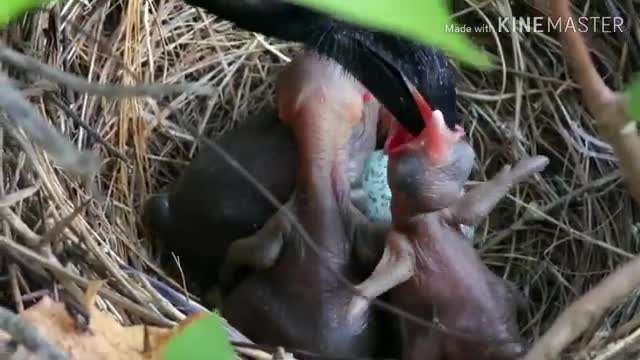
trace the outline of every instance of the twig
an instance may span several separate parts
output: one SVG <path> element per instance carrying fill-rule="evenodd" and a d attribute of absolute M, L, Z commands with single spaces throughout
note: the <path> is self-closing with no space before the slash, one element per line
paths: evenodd
<path fill-rule="evenodd" d="M 632 197 L 640 203 L 640 139 L 634 122 L 629 122 L 625 109 L 624 97 L 609 88 L 598 73 L 590 57 L 586 43 L 581 34 L 568 27 L 559 34 L 565 59 L 570 66 L 577 83 L 581 86 L 583 101 L 595 119 L 596 124 L 604 138 L 609 142 L 620 161 L 620 167 Z M 568 345 L 576 339 L 604 313 L 609 307 L 618 302 L 640 284 L 640 257 L 637 257 L 609 276 L 571 305 L 559 316 L 551 327 L 534 345 L 525 358 L 527 360 L 555 358 Z M 566 24 L 572 18 L 569 0 L 554 0 L 544 4 L 540 0 L 539 5 L 548 10 L 553 18 L 560 19 L 562 24 Z"/>
<path fill-rule="evenodd" d="M 41 237 L 30 229 L 22 220 L 21 218 L 8 208 L 0 207 L 0 218 L 6 221 L 23 239 L 27 245 L 32 248 L 39 248 L 41 241 Z"/>
<path fill-rule="evenodd" d="M 56 275 L 72 281 L 84 288 L 89 287 L 89 280 L 74 274 L 63 268 L 58 264 L 41 256 L 28 248 L 21 245 L 3 236 L 0 236 L 0 247 L 9 252 L 13 253 L 16 259 L 25 262 L 38 264 Z M 145 307 L 137 304 L 103 287 L 99 290 L 99 294 L 114 303 L 142 318 L 162 326 L 173 326 L 174 322 L 169 321 Z"/>
<path fill-rule="evenodd" d="M 77 207 L 68 215 L 63 218 L 55 224 L 52 228 L 42 235 L 41 241 L 42 245 L 47 244 L 52 244 L 71 224 L 80 213 L 82 211 L 85 209 L 89 202 L 89 199 Z"/>
<path fill-rule="evenodd" d="M 561 31 L 560 36 L 564 56 L 573 73 L 574 78 L 581 88 L 584 103 L 593 116 L 600 133 L 612 147 L 620 162 L 620 167 L 627 186 L 633 198 L 640 204 L 640 138 L 637 134 L 636 124 L 627 117 L 625 105 L 626 99 L 622 94 L 612 91 L 603 81 L 591 59 L 588 48 L 584 39 L 580 33 L 567 27 L 566 31 Z M 562 18 L 562 24 L 566 24 L 570 17 L 575 22 L 570 11 L 569 0 L 554 0 L 547 6 L 553 18 Z"/>
<path fill-rule="evenodd" d="M 24 189 L 22 189 L 14 192 L 8 195 L 0 196 L 0 207 L 8 207 L 13 205 L 31 196 L 40 188 L 40 184 L 38 184 Z"/>
<path fill-rule="evenodd" d="M 597 352 L 597 355 L 593 357 L 593 360 L 606 360 L 621 359 L 630 358 L 629 351 L 630 350 L 637 353 L 640 342 L 640 328 L 633 332 L 633 333 L 626 337 L 610 344 L 603 349 Z"/>
<path fill-rule="evenodd" d="M 149 282 L 147 278 L 139 274 L 135 274 L 139 283 L 143 289 L 147 291 L 148 295 L 153 299 L 154 306 L 159 312 L 164 314 L 168 317 L 180 321 L 185 319 L 186 315 L 176 307 L 168 300 L 161 295 Z"/>
<path fill-rule="evenodd" d="M 14 300 L 18 313 L 22 313 L 24 310 L 23 297 L 20 291 L 19 282 L 18 284 L 17 274 L 19 270 L 18 265 L 11 263 L 8 267 L 12 292 Z"/>
<path fill-rule="evenodd" d="M 235 351 L 241 355 L 245 357 L 251 358 L 257 360 L 272 360 L 273 356 L 268 353 L 261 350 L 247 349 L 240 347 L 235 347 Z"/>
<path fill-rule="evenodd" d="M 193 84 L 148 84 L 132 86 L 123 86 L 108 84 L 97 84 L 89 82 L 80 77 L 54 68 L 39 61 L 34 58 L 22 54 L 7 47 L 0 43 L 0 60 L 21 69 L 39 74 L 44 77 L 50 80 L 70 88 L 76 91 L 96 95 L 113 98 L 149 97 L 160 97 L 173 94 L 191 93 L 197 95 L 207 95 L 213 93 L 214 89 Z"/>
<path fill-rule="evenodd" d="M 10 252 L 23 261 L 36 263 L 50 271 L 59 277 L 72 281 L 84 288 L 88 287 L 90 282 L 86 279 L 71 273 L 57 264 L 37 254 L 31 250 L 5 237 L 0 236 L 0 247 Z M 138 316 L 161 326 L 173 326 L 175 322 L 170 322 L 159 315 L 142 306 L 138 305 L 123 297 L 103 287 L 101 287 L 98 293 L 102 296 L 116 304 L 130 311 L 134 314 Z M 225 321 L 224 322 L 225 329 L 231 341 L 233 342 L 252 343 L 249 339 Z"/>
<path fill-rule="evenodd" d="M 627 30 L 617 33 L 619 38 L 623 44 L 627 44 L 632 59 L 636 65 L 640 64 L 640 52 L 638 48 L 637 44 L 634 40 L 631 32 Z M 605 5 L 610 14 L 614 18 L 622 18 L 622 14 L 620 12 L 617 8 L 615 2 L 612 0 L 606 0 Z"/>
<path fill-rule="evenodd" d="M 505 239 L 512 235 L 514 231 L 524 226 L 526 222 L 532 220 L 532 216 L 540 214 L 544 215 L 556 207 L 570 201 L 576 197 L 593 189 L 602 186 L 619 178 L 620 174 L 618 172 L 614 172 L 606 176 L 601 178 L 593 182 L 587 184 L 571 192 L 560 197 L 538 209 L 528 213 L 526 213 L 517 220 L 513 222 L 511 226 L 501 231 L 490 238 L 486 242 L 482 247 L 485 248 L 490 248 L 498 244 Z M 626 251 L 620 255 L 627 256 Z"/>
<path fill-rule="evenodd" d="M 55 348 L 41 336 L 33 326 L 22 319 L 19 316 L 3 307 L 0 307 L 0 327 L 8 333 L 18 342 L 24 345 L 28 350 L 41 356 L 42 359 L 55 360 L 66 360 L 67 356 L 63 353 Z"/>
<path fill-rule="evenodd" d="M 124 162 L 131 167 L 130 159 L 127 156 L 114 146 L 103 138 L 99 133 L 86 123 L 71 109 L 56 97 L 54 96 L 47 96 L 51 101 L 72 119 L 75 124 L 81 127 L 96 141 L 105 147 L 106 151 Z"/>
<path fill-rule="evenodd" d="M 553 359 L 561 353 L 564 348 L 579 336 L 582 332 L 599 319 L 609 307 L 620 302 L 635 288 L 640 287 L 640 257 L 636 257 L 606 278 L 563 311 L 549 330 L 537 341 L 523 360 Z"/>
<path fill-rule="evenodd" d="M 8 116 L 0 119 L 8 119 L 9 124 L 15 128 L 20 128 L 24 130 L 28 137 L 36 142 L 50 154 L 58 164 L 73 173 L 86 179 L 92 179 L 99 169 L 99 159 L 96 153 L 90 152 L 80 152 L 48 122 L 44 120 L 33 107 L 11 83 L 5 74 L 0 73 L 0 109 L 4 110 Z"/>
<path fill-rule="evenodd" d="M 128 266 L 122 266 L 124 273 L 135 274 L 141 276 L 149 282 L 152 288 L 154 288 L 163 298 L 185 314 L 190 315 L 199 312 L 208 312 L 209 310 L 193 300 L 173 289 L 166 284 L 141 271 L 131 268 Z M 227 322 L 226 319 L 222 318 L 225 328 L 230 339 L 233 341 L 245 344 L 253 344 L 250 340 Z"/>
<path fill-rule="evenodd" d="M 284 350 L 293 356 L 305 359 L 338 360 L 394 360 L 396 359 L 382 358 L 364 357 L 342 356 L 333 356 L 297 349 L 287 348 L 286 350 L 276 346 L 269 346 L 233 341 L 231 341 L 232 345 L 237 348 L 260 350 L 266 353 L 277 354 L 279 352 Z M 273 356 L 269 356 L 269 359 L 273 359 Z"/>
<path fill-rule="evenodd" d="M 163 298 L 171 303 L 175 308 L 188 315 L 199 312 L 208 311 L 206 308 L 188 297 L 188 295 L 180 293 L 161 281 L 141 271 L 136 270 L 126 265 L 121 267 L 125 273 L 140 275 L 146 279 L 150 284 Z"/>

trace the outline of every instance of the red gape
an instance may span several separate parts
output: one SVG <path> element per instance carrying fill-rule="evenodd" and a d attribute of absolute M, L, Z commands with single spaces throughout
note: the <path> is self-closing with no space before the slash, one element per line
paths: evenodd
<path fill-rule="evenodd" d="M 445 123 L 441 112 L 437 112 L 436 116 L 425 99 L 414 89 L 413 93 L 414 99 L 422 115 L 425 126 L 425 128 L 421 134 L 415 137 L 401 126 L 395 118 L 388 112 L 384 114 L 390 117 L 391 123 L 388 137 L 385 143 L 385 153 L 389 155 L 395 154 L 407 146 L 410 145 L 422 147 L 427 158 L 436 166 L 445 162 L 451 144 L 461 140 L 464 135 L 464 131 L 460 126 L 456 126 L 453 131 L 449 129 Z"/>
<path fill-rule="evenodd" d="M 388 120 L 389 124 L 389 132 L 384 147 L 384 153 L 388 155 L 394 154 L 401 150 L 407 144 L 419 138 L 427 136 L 426 132 L 429 127 L 429 124 L 432 117 L 432 112 L 430 106 L 421 95 L 414 90 L 414 98 L 420 110 L 425 126 L 425 130 L 417 137 L 415 137 L 400 125 L 396 118 L 389 111 L 382 111 L 384 120 Z"/>

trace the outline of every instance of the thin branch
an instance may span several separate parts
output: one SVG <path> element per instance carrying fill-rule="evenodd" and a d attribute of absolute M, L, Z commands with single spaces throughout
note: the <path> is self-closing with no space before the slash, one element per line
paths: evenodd
<path fill-rule="evenodd" d="M 563 311 L 548 331 L 537 341 L 523 360 L 553 359 L 557 357 L 567 345 L 579 337 L 581 333 L 595 322 L 599 320 L 609 307 L 620 302 L 636 288 L 640 286 L 640 257 L 636 257 L 606 278 Z"/>
<path fill-rule="evenodd" d="M 36 59 L 13 50 L 7 47 L 0 42 L 0 61 L 5 62 L 13 66 L 27 71 L 36 73 L 52 81 L 63 85 L 76 91 L 85 93 L 113 98 L 147 97 L 145 96 L 160 97 L 172 94 L 192 93 L 198 95 L 206 95 L 214 93 L 214 89 L 194 84 L 147 84 L 131 86 L 125 86 L 106 84 L 91 83 L 81 77 L 62 71 L 41 62 Z"/>
<path fill-rule="evenodd" d="M 559 36 L 565 58 L 572 71 L 574 77 L 582 90 L 583 101 L 595 120 L 600 133 L 611 145 L 616 155 L 620 160 L 620 168 L 629 190 L 636 202 L 640 202 L 640 142 L 635 123 L 629 120 L 625 110 L 625 100 L 624 96 L 611 90 L 598 73 L 590 57 L 588 48 L 582 35 L 572 28 L 563 25 Z M 527 360 L 556 358 L 572 341 L 577 339 L 587 328 L 600 319 L 608 308 L 618 303 L 634 289 L 640 285 L 640 257 L 636 257 L 617 271 L 611 274 L 570 306 L 559 316 L 551 327 L 534 345 L 525 358 Z M 572 18 L 569 0 L 552 0 L 542 6 L 550 11 L 550 16 L 556 19 L 561 19 L 562 24 L 566 24 Z"/>
<path fill-rule="evenodd" d="M 626 44 L 629 50 L 630 57 L 635 64 L 640 64 L 640 52 L 636 42 L 633 37 L 632 33 L 629 31 L 623 31 L 617 34 L 622 44 Z M 614 0 L 606 0 L 605 5 L 610 14 L 614 18 L 622 18 L 622 14 L 618 9 Z"/>
<path fill-rule="evenodd" d="M 119 158 L 121 160 L 131 167 L 131 162 L 129 158 L 117 148 L 107 141 L 95 130 L 80 118 L 81 117 L 59 99 L 54 96 L 47 96 L 48 100 L 49 99 L 66 114 L 71 118 L 76 125 L 81 127 L 96 141 L 105 147 L 106 151 L 115 157 Z"/>
<path fill-rule="evenodd" d="M 24 189 L 18 190 L 8 195 L 0 196 L 0 208 L 12 206 L 21 201 L 33 195 L 40 187 L 40 183 L 35 185 Z"/>
<path fill-rule="evenodd" d="M 53 157 L 58 164 L 76 175 L 86 178 L 92 177 L 97 173 L 99 166 L 99 159 L 96 153 L 90 152 L 80 152 L 48 122 L 44 120 L 28 100 L 12 85 L 10 79 L 0 72 L 0 109 L 5 111 L 8 116 L 0 118 L 0 123 L 24 130 L 28 138 L 34 141 Z"/>
<path fill-rule="evenodd" d="M 14 256 L 16 260 L 33 264 L 37 264 L 50 271 L 57 277 L 70 280 L 74 282 L 83 288 L 88 288 L 90 281 L 83 277 L 72 273 L 68 270 L 62 267 L 57 263 L 43 257 L 27 247 L 23 246 L 12 240 L 0 235 L 0 249 L 10 253 Z M 99 295 L 145 320 L 149 321 L 160 326 L 174 326 L 175 323 L 167 320 L 147 307 L 139 305 L 124 297 L 104 287 L 99 290 Z"/>
<path fill-rule="evenodd" d="M 65 360 L 69 358 L 59 350 L 55 348 L 41 336 L 35 328 L 17 315 L 1 306 L 0 308 L 0 327 L 8 333 L 15 340 L 26 347 L 30 351 L 39 355 L 41 359 L 52 360 Z"/>
<path fill-rule="evenodd" d="M 145 278 L 150 284 L 163 298 L 169 302 L 176 308 L 185 314 L 190 315 L 196 313 L 209 311 L 207 309 L 186 295 L 179 292 L 173 289 L 168 285 L 157 279 L 141 271 L 132 268 L 126 265 L 120 266 L 125 273 L 139 275 Z"/>
<path fill-rule="evenodd" d="M 6 221 L 17 234 L 21 236 L 27 246 L 31 248 L 38 248 L 41 243 L 41 237 L 30 229 L 22 220 L 22 219 L 7 207 L 0 207 L 0 219 Z"/>
<path fill-rule="evenodd" d="M 640 329 L 636 329 L 632 334 L 609 345 L 602 350 L 598 351 L 597 355 L 593 357 L 593 360 L 603 360 L 624 359 L 625 354 L 627 359 L 631 355 L 627 353 L 629 350 L 634 351 L 638 348 L 638 344 L 640 343 Z"/>
<path fill-rule="evenodd" d="M 86 200 L 86 201 L 77 207 L 68 215 L 64 217 L 59 221 L 49 230 L 44 234 L 42 236 L 41 240 L 42 244 L 52 244 L 71 224 L 75 219 L 86 207 L 89 204 L 90 200 Z"/>
<path fill-rule="evenodd" d="M 636 202 L 640 203 L 640 140 L 638 136 L 635 122 L 631 121 L 626 113 L 625 105 L 626 99 L 623 94 L 612 91 L 605 83 L 597 71 L 591 59 L 587 45 L 582 35 L 573 28 L 564 26 L 571 17 L 574 24 L 578 22 L 572 17 L 569 0 L 552 0 L 543 5 L 550 13 L 551 17 L 562 20 L 560 39 L 564 56 L 577 83 L 582 89 L 583 102 L 594 118 L 599 131 L 604 138 L 612 147 L 615 154 L 620 160 L 620 168 L 630 193 Z"/>

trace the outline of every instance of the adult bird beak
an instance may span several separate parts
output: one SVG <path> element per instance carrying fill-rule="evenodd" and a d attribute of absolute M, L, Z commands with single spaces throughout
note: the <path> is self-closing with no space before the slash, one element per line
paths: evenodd
<path fill-rule="evenodd" d="M 368 56 L 368 60 L 361 62 L 345 62 L 341 63 L 343 67 L 362 83 L 395 118 L 408 132 L 415 136 L 419 135 L 424 128 L 424 120 L 417 103 L 414 98 L 413 92 L 414 86 L 408 82 L 398 68 L 378 54 L 368 49 L 363 52 L 363 56 Z M 340 63 L 340 54 L 331 54 Z"/>
<path fill-rule="evenodd" d="M 333 59 L 370 91 L 376 98 L 395 118 L 408 132 L 415 136 L 419 135 L 424 128 L 424 121 L 418 105 L 414 98 L 415 86 L 407 80 L 398 66 L 382 51 L 376 48 L 376 44 L 369 42 L 367 38 L 363 38 L 362 33 L 355 31 L 344 31 L 338 30 L 324 34 L 320 41 L 306 44 L 319 53 Z"/>
<path fill-rule="evenodd" d="M 414 85 L 420 94 L 431 103 L 430 94 L 418 86 L 409 82 L 423 82 L 415 75 L 431 72 L 430 60 L 419 56 L 426 47 L 419 46 L 406 39 L 338 20 L 330 16 L 281 0 L 185 0 L 188 4 L 201 7 L 213 14 L 234 23 L 245 30 L 257 32 L 283 40 L 301 43 L 338 63 L 365 86 L 388 110 L 406 130 L 415 136 L 419 135 L 424 128 L 424 122 L 409 85 Z M 410 74 L 409 80 L 404 76 Z"/>

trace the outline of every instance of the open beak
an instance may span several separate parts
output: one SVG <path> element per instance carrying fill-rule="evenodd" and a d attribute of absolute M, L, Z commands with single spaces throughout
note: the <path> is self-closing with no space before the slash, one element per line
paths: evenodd
<path fill-rule="evenodd" d="M 401 127 L 398 122 L 394 120 L 392 115 L 388 114 L 382 115 L 391 117 L 390 123 L 390 128 L 384 148 L 384 153 L 388 155 L 396 154 L 406 149 L 422 152 L 429 161 L 432 166 L 440 166 L 448 163 L 449 155 L 452 145 L 462 140 L 465 136 L 465 132 L 460 126 L 456 126 L 454 130 L 449 129 L 445 122 L 442 111 L 436 110 L 423 117 L 425 128 L 418 136 L 414 136 Z M 420 104 L 420 99 L 417 100 L 418 104 Z M 425 111 L 422 112 L 426 115 Z"/>
<path fill-rule="evenodd" d="M 320 53 L 332 58 L 364 85 L 393 116 L 405 130 L 415 137 L 421 134 L 425 127 L 425 105 L 427 101 L 434 108 L 442 112 L 448 128 L 455 132 L 457 127 L 455 77 L 449 66 L 447 57 L 441 52 L 429 47 L 418 44 L 403 37 L 377 31 L 369 31 L 350 24 L 342 24 L 339 29 L 323 34 L 322 38 L 306 43 Z"/>
<path fill-rule="evenodd" d="M 442 147 L 442 143 L 447 135 L 445 130 L 449 130 L 444 123 L 441 112 L 437 111 L 437 123 L 434 122 L 434 115 L 429 104 L 424 99 L 414 88 L 411 89 L 412 97 L 420 113 L 420 120 L 423 126 L 423 130 L 416 136 L 405 129 L 393 114 L 386 109 L 382 109 L 380 113 L 380 120 L 389 124 L 389 129 L 386 141 L 384 147 L 385 154 L 390 155 L 400 151 L 410 144 L 418 143 L 422 144 L 427 140 L 434 149 Z M 439 129 L 441 125 L 444 125 L 445 129 Z"/>
<path fill-rule="evenodd" d="M 387 110 L 391 113 L 405 130 L 415 136 L 419 135 L 424 129 L 425 125 L 420 111 L 413 99 L 405 94 L 409 91 L 409 87 L 404 79 L 393 76 L 383 75 L 376 79 L 369 79 L 374 72 L 374 70 L 360 80 Z M 371 85 L 366 85 L 368 81 Z M 391 89 L 396 87 L 396 91 Z"/>

